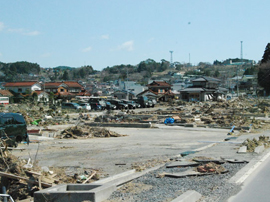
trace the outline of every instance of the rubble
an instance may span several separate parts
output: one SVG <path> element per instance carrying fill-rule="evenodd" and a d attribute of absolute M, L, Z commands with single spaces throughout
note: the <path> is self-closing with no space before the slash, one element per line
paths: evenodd
<path fill-rule="evenodd" d="M 92 138 L 97 137 L 101 138 L 114 137 L 121 137 L 126 135 L 121 135 L 115 132 L 108 130 L 104 128 L 94 127 L 87 127 L 75 126 L 65 129 L 64 132 L 63 130 L 59 136 L 56 137 L 61 138 L 72 138 L 76 139 L 81 138 Z"/>
<path fill-rule="evenodd" d="M 225 168 L 220 165 L 217 164 L 213 162 L 210 162 L 204 165 L 201 165 L 196 168 L 195 171 L 197 171 L 201 173 L 212 173 L 219 174 L 223 173 L 228 172 Z"/>
<path fill-rule="evenodd" d="M 27 198 L 32 197 L 34 192 L 45 188 L 53 186 L 57 184 L 68 183 L 81 183 L 83 184 L 92 182 L 99 179 L 98 171 L 93 170 L 90 172 L 84 171 L 85 179 L 81 178 L 79 174 L 74 174 L 74 176 L 70 176 L 66 175 L 63 169 L 56 168 L 51 168 L 43 169 L 36 165 L 32 167 L 26 167 L 26 161 L 18 158 L 8 152 L 7 151 L 6 155 L 2 155 L 0 159 L 0 174 L 1 180 L 0 187 L 5 186 L 8 194 L 15 200 L 22 200 Z"/>
<path fill-rule="evenodd" d="M 248 139 L 247 139 L 243 142 L 241 146 L 245 146 L 247 147 L 247 151 L 250 152 L 254 152 L 256 147 L 261 146 L 265 146 L 263 147 L 268 148 L 270 147 L 269 136 L 259 136 L 259 139 L 253 138 L 252 140 Z"/>
<path fill-rule="evenodd" d="M 248 99 L 242 98 L 240 99 L 236 99 L 232 101 L 220 100 L 216 102 L 187 102 L 177 101 L 173 103 L 167 109 L 158 109 L 154 111 L 142 111 L 138 112 L 134 111 L 131 112 L 127 110 L 119 113 L 118 114 L 114 113 L 107 114 L 106 116 L 102 115 L 95 118 L 95 122 L 112 123 L 144 123 L 148 122 L 172 125 L 185 124 L 195 124 L 199 127 L 215 127 L 230 128 L 233 126 L 242 133 L 245 132 L 250 132 L 251 126 L 249 130 L 243 129 L 252 125 L 253 130 L 270 128 L 269 124 L 264 124 L 266 121 L 254 119 L 258 116 L 266 117 L 269 111 L 270 101 L 259 101 L 255 99 Z M 167 106 L 164 102 L 162 106 Z M 175 122 L 168 121 L 173 119 Z"/>
<path fill-rule="evenodd" d="M 138 123 L 147 122 L 164 124 L 164 121 L 168 118 L 175 119 L 171 125 L 182 123 L 183 126 L 200 127 L 226 127 L 231 128 L 235 125 L 235 129 L 240 130 L 240 134 L 244 132 L 250 132 L 251 128 L 254 130 L 259 130 L 269 128 L 269 124 L 265 121 L 256 119 L 258 117 L 267 117 L 270 110 L 270 102 L 266 100 L 241 99 L 230 101 L 220 100 L 216 102 L 189 102 L 177 101 L 169 104 L 163 103 L 164 108 L 153 111 L 141 111 L 139 112 L 131 110 L 122 111 L 118 113 L 111 112 L 108 114 L 94 117 L 94 121 L 98 123 L 104 122 L 107 123 Z M 67 175 L 63 169 L 59 168 L 49 168 L 45 170 L 36 165 L 32 166 L 29 162 L 17 158 L 8 153 L 6 157 L 3 153 L 0 159 L 0 171 L 2 174 L 1 180 L 7 177 L 9 185 L 7 191 L 16 200 L 20 200 L 31 196 L 35 191 L 40 190 L 42 186 L 59 184 L 64 183 L 88 183 L 99 178 L 98 172 L 94 170 L 80 173 L 80 172 Z M 104 128 L 83 126 L 77 124 L 81 120 L 86 123 L 93 121 L 92 117 L 86 114 L 72 115 L 67 113 L 67 111 L 57 110 L 52 110 L 45 106 L 40 107 L 29 104 L 23 104 L 21 105 L 12 105 L 0 109 L 5 112 L 17 112 L 23 114 L 28 126 L 35 125 L 40 126 L 45 128 L 50 125 L 64 125 L 72 123 L 76 125 L 62 131 L 56 138 L 72 138 L 76 139 L 91 138 L 96 138 L 119 137 L 125 136 L 111 131 Z M 200 159 L 202 161 L 197 161 L 195 170 L 191 170 L 194 175 L 217 174 L 228 172 L 225 168 L 219 165 L 214 160 Z M 256 147 L 260 146 L 269 147 L 269 136 L 260 136 L 258 140 L 256 139 L 251 140 L 247 139 L 242 145 L 247 147 L 247 152 L 254 152 Z M 152 160 L 152 161 L 133 163 L 132 167 L 139 171 L 141 171 L 161 163 L 169 161 L 164 159 Z M 191 153 L 195 153 L 195 151 L 187 151 L 180 154 L 185 156 Z M 170 166 L 185 167 L 180 163 L 176 163 Z M 233 160 L 231 163 L 242 163 L 242 161 Z M 61 149 L 70 149 L 65 146 Z M 229 135 L 236 135 L 232 133 Z M 40 180 L 39 175 L 42 176 Z"/>

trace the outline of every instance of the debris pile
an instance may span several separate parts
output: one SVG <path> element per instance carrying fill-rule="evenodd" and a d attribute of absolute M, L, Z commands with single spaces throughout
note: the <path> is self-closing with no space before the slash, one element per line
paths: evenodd
<path fill-rule="evenodd" d="M 210 162 L 204 165 L 201 165 L 195 168 L 196 171 L 203 173 L 213 173 L 220 174 L 226 172 L 226 169 L 220 165 L 217 164 L 213 162 Z"/>
<path fill-rule="evenodd" d="M 255 138 L 251 139 L 253 140 L 247 139 L 243 142 L 241 146 L 247 146 L 247 151 L 250 152 L 254 152 L 255 148 L 259 146 L 263 146 L 262 145 L 266 148 L 270 147 L 269 136 L 259 136 L 259 140 L 258 140 Z"/>
<path fill-rule="evenodd" d="M 99 175 L 96 170 L 89 171 L 85 170 L 84 173 L 76 173 L 72 176 L 66 175 L 64 170 L 59 168 L 55 169 L 46 167 L 38 167 L 37 165 L 31 164 L 31 160 L 30 158 L 26 164 L 26 160 L 22 160 L 9 153 L 5 151 L 1 157 L 0 160 L 0 175 L 1 181 L 0 186 L 2 189 L 3 185 L 6 189 L 6 193 L 10 195 L 14 200 L 21 200 L 26 199 L 33 196 L 34 192 L 46 188 L 53 186 L 57 184 L 68 183 L 90 183 L 94 181 L 99 179 Z"/>
<path fill-rule="evenodd" d="M 104 128 L 88 127 L 75 126 L 66 129 L 63 131 L 62 132 L 60 136 L 57 137 L 62 138 L 72 138 L 76 139 L 81 138 L 89 138 L 98 137 L 102 138 L 109 137 L 121 137 L 126 135 L 121 135 L 115 132 L 108 130 Z"/>

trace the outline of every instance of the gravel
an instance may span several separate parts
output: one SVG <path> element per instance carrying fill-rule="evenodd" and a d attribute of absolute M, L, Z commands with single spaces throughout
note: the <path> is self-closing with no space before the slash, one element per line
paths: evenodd
<path fill-rule="evenodd" d="M 166 168 L 165 166 L 159 169 L 149 173 L 126 184 L 121 187 L 111 195 L 108 201 L 128 201 L 133 202 L 137 201 L 152 202 L 160 201 L 164 202 L 168 202 L 179 196 L 183 193 L 188 190 L 194 190 L 198 192 L 203 196 L 200 201 L 208 202 L 225 201 L 231 196 L 237 193 L 241 188 L 239 185 L 228 183 L 227 181 L 234 175 L 243 167 L 247 164 L 246 163 L 236 164 L 224 163 L 226 164 L 221 165 L 230 172 L 223 174 L 217 174 L 194 177 L 178 178 L 173 178 L 169 177 L 159 178 L 155 177 L 159 174 L 164 172 L 168 173 L 181 172 L 191 168 Z M 136 192 L 132 191 L 129 190 L 136 190 Z"/>

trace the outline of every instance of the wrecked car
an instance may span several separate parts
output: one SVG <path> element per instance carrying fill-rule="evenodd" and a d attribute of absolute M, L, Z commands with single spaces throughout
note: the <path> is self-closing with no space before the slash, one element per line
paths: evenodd
<path fill-rule="evenodd" d="M 27 132 L 27 126 L 24 117 L 23 118 L 22 114 L 16 113 L 0 113 L 0 129 L 1 139 L 8 139 L 8 145 L 14 146 L 16 147 L 18 142 L 25 141 L 28 143 L 29 143 L 29 138 Z"/>

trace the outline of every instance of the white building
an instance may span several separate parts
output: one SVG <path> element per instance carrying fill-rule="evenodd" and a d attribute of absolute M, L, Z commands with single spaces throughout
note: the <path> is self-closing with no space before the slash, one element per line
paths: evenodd
<path fill-rule="evenodd" d="M 133 81 L 120 81 L 119 84 L 119 89 L 122 90 L 130 91 L 134 93 L 136 95 L 142 92 L 148 88 L 144 86 L 142 86 L 139 84 Z"/>

